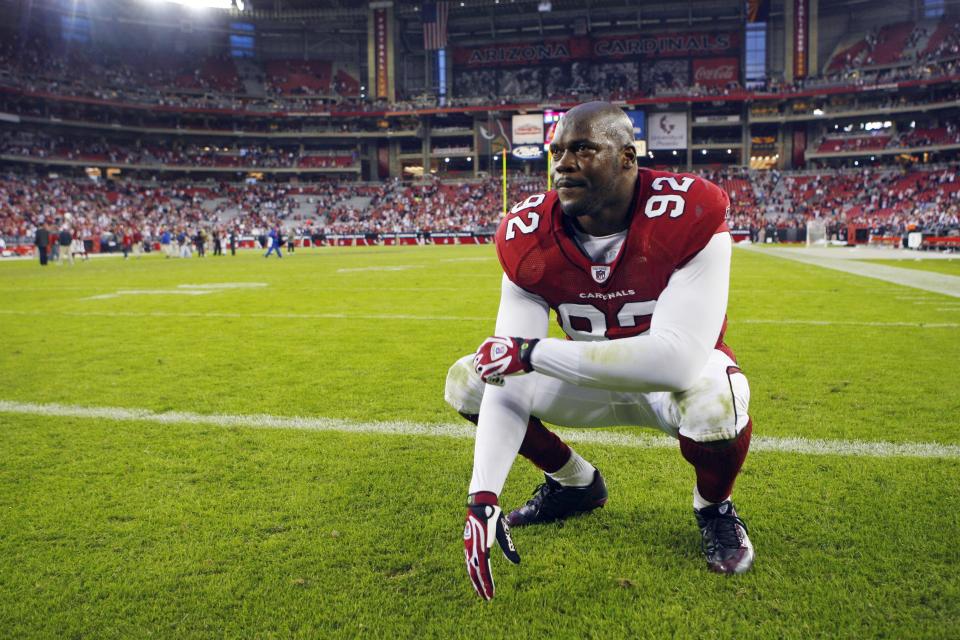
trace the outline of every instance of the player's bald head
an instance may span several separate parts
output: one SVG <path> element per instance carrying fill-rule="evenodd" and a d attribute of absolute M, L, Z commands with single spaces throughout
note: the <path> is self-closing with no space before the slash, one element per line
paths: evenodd
<path fill-rule="evenodd" d="M 590 130 L 592 139 L 602 139 L 617 148 L 621 148 L 633 144 L 634 136 L 633 125 L 630 119 L 622 109 L 608 102 L 592 101 L 575 106 L 562 117 L 561 126 L 565 128 L 581 128 Z"/>

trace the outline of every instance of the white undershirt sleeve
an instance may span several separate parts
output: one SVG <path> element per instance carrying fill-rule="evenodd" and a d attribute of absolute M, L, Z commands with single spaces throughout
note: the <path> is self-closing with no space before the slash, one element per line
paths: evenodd
<path fill-rule="evenodd" d="M 579 342 L 555 339 L 542 339 L 532 351 L 531 362 L 536 371 L 577 385 L 615 390 L 650 391 L 682 391 L 692 386 L 703 369 L 720 333 L 726 311 L 728 296 L 731 249 L 730 233 L 717 233 L 700 252 L 683 267 L 674 272 L 657 302 L 648 334 L 613 341 Z"/>
<path fill-rule="evenodd" d="M 486 384 L 481 404 L 475 443 L 473 472 L 469 492 L 490 491 L 499 495 L 524 437 L 531 410 L 534 380 L 525 374 L 507 377 L 503 388 Z M 542 338 L 547 335 L 550 308 L 543 299 L 520 288 L 504 276 L 502 281 L 501 298 L 496 326 L 495 335 L 510 337 Z"/>

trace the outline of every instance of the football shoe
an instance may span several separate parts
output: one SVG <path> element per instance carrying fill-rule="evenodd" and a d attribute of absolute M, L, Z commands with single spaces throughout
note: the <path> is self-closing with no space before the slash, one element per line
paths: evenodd
<path fill-rule="evenodd" d="M 701 533 L 701 548 L 706 558 L 708 567 L 712 571 L 724 574 L 739 574 L 750 570 L 754 560 L 754 548 L 748 536 L 747 526 L 737 514 L 734 506 L 730 499 L 722 502 L 694 511 Z"/>
<path fill-rule="evenodd" d="M 545 476 L 545 482 L 538 486 L 526 504 L 512 511 L 507 518 L 509 526 L 522 526 L 547 523 L 562 520 L 573 515 L 591 511 L 604 505 L 608 497 L 608 492 L 599 470 L 595 470 L 593 480 L 590 484 L 584 487 L 570 487 L 562 485 L 548 476 Z"/>

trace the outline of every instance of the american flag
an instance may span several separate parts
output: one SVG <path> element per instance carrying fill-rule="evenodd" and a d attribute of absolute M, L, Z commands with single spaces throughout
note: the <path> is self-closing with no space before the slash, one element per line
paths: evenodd
<path fill-rule="evenodd" d="M 422 19 L 424 42 L 424 49 L 429 50 L 436 50 L 445 48 L 448 43 L 447 29 L 448 7 L 448 1 L 438 1 L 436 2 L 425 2 L 422 7 Z"/>

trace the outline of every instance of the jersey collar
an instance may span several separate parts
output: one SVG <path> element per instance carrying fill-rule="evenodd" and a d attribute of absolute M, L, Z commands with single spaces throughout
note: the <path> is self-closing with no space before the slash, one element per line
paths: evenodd
<path fill-rule="evenodd" d="M 558 198 L 555 199 L 552 214 L 552 230 L 561 252 L 569 262 L 585 274 L 601 288 L 605 288 L 613 280 L 613 276 L 625 253 L 631 238 L 631 234 L 637 219 L 636 213 L 637 203 L 642 200 L 641 195 L 645 186 L 642 179 L 643 174 L 638 172 L 638 176 L 633 197 L 629 206 L 629 221 L 626 235 L 616 257 L 609 265 L 605 265 L 593 262 L 583 251 L 576 240 L 572 228 L 573 222 L 563 212 Z M 597 269 L 607 272 L 603 281 L 598 281 L 595 274 Z"/>

